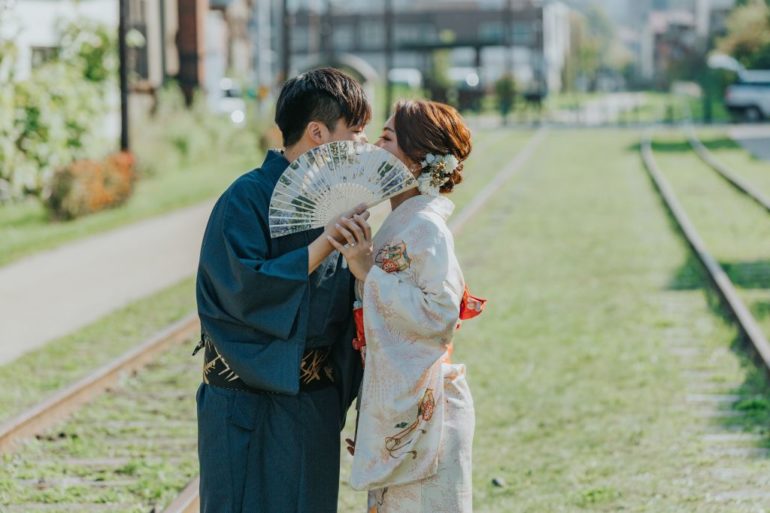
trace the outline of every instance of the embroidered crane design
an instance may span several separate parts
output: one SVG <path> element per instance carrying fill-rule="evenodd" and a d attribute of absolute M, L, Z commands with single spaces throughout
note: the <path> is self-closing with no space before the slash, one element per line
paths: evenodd
<path fill-rule="evenodd" d="M 414 441 L 414 437 L 418 432 L 425 433 L 426 431 L 420 427 L 421 422 L 427 422 L 431 420 L 435 409 L 435 401 L 433 395 L 433 389 L 428 387 L 418 405 L 417 419 L 412 423 L 408 425 L 405 421 L 395 426 L 397 428 L 403 428 L 401 431 L 385 439 L 385 447 L 391 457 L 397 458 L 411 454 L 414 460 L 417 456 L 417 450 L 402 451 Z"/>

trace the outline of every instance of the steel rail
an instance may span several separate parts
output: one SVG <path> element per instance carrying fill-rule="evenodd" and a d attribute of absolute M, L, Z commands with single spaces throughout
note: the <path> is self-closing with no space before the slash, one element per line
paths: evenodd
<path fill-rule="evenodd" d="M 770 344 L 754 318 L 739 296 L 732 282 L 722 268 L 707 250 L 704 243 L 676 197 L 674 192 L 655 161 L 651 145 L 652 134 L 650 129 L 642 136 L 641 145 L 641 154 L 645 167 L 662 199 L 667 208 L 675 220 L 686 241 L 705 268 L 720 295 L 728 306 L 738 324 L 739 328 L 751 343 L 766 369 L 770 371 Z"/>
<path fill-rule="evenodd" d="M 700 159 L 737 189 L 747 195 L 758 204 L 770 213 L 770 199 L 755 188 L 755 187 L 732 171 L 731 169 L 716 159 L 713 155 L 699 139 L 692 124 L 688 123 L 684 129 L 687 135 L 689 143 Z"/>
<path fill-rule="evenodd" d="M 156 356 L 169 348 L 190 338 L 199 328 L 198 314 L 191 314 L 181 320 L 168 326 L 125 354 L 91 373 L 82 379 L 62 389 L 47 399 L 0 425 L 0 454 L 11 450 L 21 439 L 33 436 L 48 428 L 56 422 L 68 416 L 76 410 L 118 383 L 122 376 L 142 368 L 153 360 Z"/>

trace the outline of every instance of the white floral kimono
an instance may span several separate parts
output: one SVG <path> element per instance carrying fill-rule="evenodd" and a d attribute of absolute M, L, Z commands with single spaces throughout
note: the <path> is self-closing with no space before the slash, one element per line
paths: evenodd
<path fill-rule="evenodd" d="M 365 351 L 365 369 L 361 393 L 356 444 L 350 483 L 356 489 L 369 489 L 369 513 L 466 513 L 472 511 L 471 472 L 471 450 L 474 427 L 473 403 L 465 377 L 465 366 L 449 363 L 448 352 L 456 328 L 465 286 L 463 276 L 455 255 L 453 237 L 445 222 L 455 207 L 450 200 L 442 196 L 436 198 L 420 195 L 407 199 L 391 213 L 374 239 L 375 263 L 364 284 L 358 284 L 363 310 L 366 342 Z"/>

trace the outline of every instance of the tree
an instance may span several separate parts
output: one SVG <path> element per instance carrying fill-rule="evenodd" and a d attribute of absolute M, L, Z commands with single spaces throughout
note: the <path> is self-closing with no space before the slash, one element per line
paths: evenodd
<path fill-rule="evenodd" d="M 570 16 L 570 51 L 564 71 L 565 84 L 567 89 L 575 89 L 579 80 L 587 85 L 590 90 L 595 88 L 598 74 L 602 70 L 614 70 L 620 74 L 628 65 L 632 58 L 631 54 L 618 39 L 614 26 L 603 8 L 593 2 L 586 10 L 584 14 L 573 12 Z"/>
<path fill-rule="evenodd" d="M 745 0 L 742 4 L 736 6 L 727 19 L 727 35 L 719 40 L 717 44 L 719 50 L 732 56 L 747 68 L 770 68 L 770 7 L 767 0 Z"/>

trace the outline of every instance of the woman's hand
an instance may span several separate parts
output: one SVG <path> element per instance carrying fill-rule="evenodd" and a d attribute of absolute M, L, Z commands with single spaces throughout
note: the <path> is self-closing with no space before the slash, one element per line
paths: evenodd
<path fill-rule="evenodd" d="M 330 236 L 335 240 L 344 244 L 347 242 L 345 237 L 337 228 L 343 219 L 350 219 L 357 215 L 361 216 L 365 220 L 369 219 L 370 213 L 367 209 L 366 204 L 362 203 L 350 210 L 333 219 L 325 226 L 323 235 L 325 239 Z"/>
<path fill-rule="evenodd" d="M 334 240 L 346 243 L 346 238 L 337 228 L 343 219 L 358 215 L 364 220 L 368 219 L 370 214 L 366 208 L 366 204 L 360 204 L 354 208 L 333 219 L 326 225 L 322 234 L 308 246 L 308 275 L 315 271 L 323 261 L 335 248 L 331 245 L 330 240 Z"/>
<path fill-rule="evenodd" d="M 373 265 L 373 249 L 371 228 L 362 215 L 354 214 L 352 219 L 343 217 L 335 227 L 343 236 L 346 242 L 345 244 L 338 242 L 334 237 L 327 235 L 328 242 L 345 257 L 351 272 L 361 282 L 365 281 L 369 271 Z"/>

